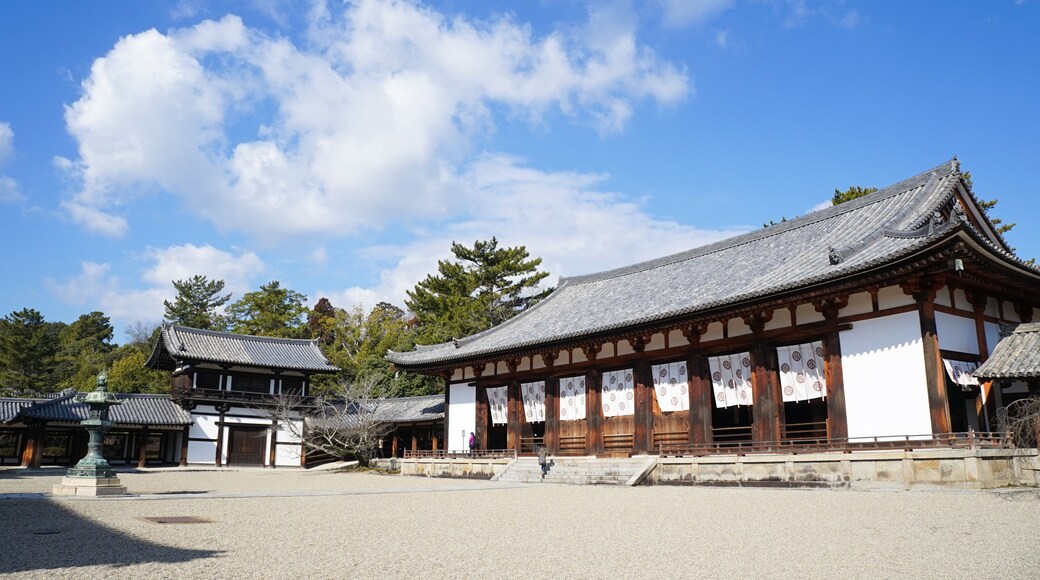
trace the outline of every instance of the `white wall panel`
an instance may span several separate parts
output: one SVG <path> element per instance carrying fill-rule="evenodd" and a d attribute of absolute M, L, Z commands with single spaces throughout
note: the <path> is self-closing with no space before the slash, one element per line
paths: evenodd
<path fill-rule="evenodd" d="M 278 444 L 276 452 L 276 466 L 299 467 L 301 460 L 301 445 L 286 445 Z"/>
<path fill-rule="evenodd" d="M 978 339 L 976 333 L 974 318 L 961 317 L 937 311 L 935 314 L 938 337 L 941 349 L 949 350 L 967 353 L 978 354 Z"/>
<path fill-rule="evenodd" d="M 873 311 L 873 304 L 871 296 L 869 292 L 860 292 L 850 296 L 847 306 L 839 311 L 839 316 L 850 316 L 868 313 Z"/>
<path fill-rule="evenodd" d="M 914 304 L 913 298 L 903 292 L 901 288 L 897 286 L 890 286 L 879 289 L 878 296 L 880 309 L 887 309 Z"/>
<path fill-rule="evenodd" d="M 193 441 L 189 441 L 188 450 L 188 463 L 205 464 L 214 465 L 214 460 L 216 452 L 216 442 Z"/>
<path fill-rule="evenodd" d="M 923 350 L 918 312 L 910 312 L 855 323 L 852 329 L 840 333 L 842 360 L 849 437 L 926 434 L 932 432 L 926 384 Z"/>
<path fill-rule="evenodd" d="M 448 451 L 459 451 L 468 450 L 468 439 L 469 433 L 475 431 L 476 419 L 475 415 L 476 411 L 475 399 L 477 390 L 472 383 L 454 383 L 449 385 L 450 393 L 448 412 Z"/>
<path fill-rule="evenodd" d="M 1000 329 L 998 324 L 990 322 L 984 322 L 984 327 L 988 349 L 991 356 L 1000 338 Z"/>

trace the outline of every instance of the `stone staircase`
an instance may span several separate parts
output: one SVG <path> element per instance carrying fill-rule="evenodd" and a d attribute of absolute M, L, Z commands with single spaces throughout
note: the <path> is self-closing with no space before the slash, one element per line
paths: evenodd
<path fill-rule="evenodd" d="M 496 481 L 519 483 L 556 483 L 582 485 L 638 485 L 656 463 L 657 456 L 642 456 L 630 458 L 560 457 L 552 457 L 553 463 L 544 479 L 541 476 L 541 469 L 535 457 L 522 457 L 518 458 L 492 479 Z"/>

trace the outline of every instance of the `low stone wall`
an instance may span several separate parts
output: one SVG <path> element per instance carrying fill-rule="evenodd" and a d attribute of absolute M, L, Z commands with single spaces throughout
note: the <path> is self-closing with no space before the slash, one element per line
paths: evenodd
<path fill-rule="evenodd" d="M 1022 485 L 1037 485 L 1040 480 L 1040 464 L 1036 449 L 929 449 L 913 451 L 891 450 L 860 451 L 848 453 L 760 454 L 742 456 L 668 457 L 660 458 L 656 467 L 648 476 L 647 483 L 654 485 L 715 485 L 756 486 L 902 488 L 928 487 L 982 489 Z"/>
<path fill-rule="evenodd" d="M 491 459 L 471 458 L 453 458 L 449 459 L 425 458 L 397 460 L 402 475 L 455 478 L 482 479 L 489 480 L 502 471 L 516 459 L 510 458 Z"/>

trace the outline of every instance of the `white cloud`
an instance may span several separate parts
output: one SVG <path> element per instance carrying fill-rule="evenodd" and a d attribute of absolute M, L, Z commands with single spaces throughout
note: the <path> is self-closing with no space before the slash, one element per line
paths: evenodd
<path fill-rule="evenodd" d="M 719 30 L 715 32 L 714 41 L 717 46 L 721 48 L 726 48 L 729 43 L 729 30 Z"/>
<path fill-rule="evenodd" d="M 690 25 L 700 24 L 714 18 L 733 6 L 735 0 L 655 0 L 662 12 L 662 25 L 671 28 L 679 28 Z"/>
<path fill-rule="evenodd" d="M 1 168 L 14 153 L 14 147 L 13 143 L 14 135 L 13 131 L 8 123 L 4 122 L 0 122 L 0 166 Z M 0 174 L 0 203 L 11 203 L 21 201 L 24 197 L 19 190 L 17 183 L 13 178 Z"/>
<path fill-rule="evenodd" d="M 467 173 L 463 190 L 470 213 L 464 219 L 421 234 L 413 241 L 400 247 L 385 249 L 392 264 L 382 271 L 379 282 L 372 287 L 353 287 L 338 291 L 318 292 L 342 308 L 362 303 L 369 307 L 383 299 L 403 306 L 405 293 L 428 273 L 435 272 L 437 259 L 450 258 L 450 244 L 455 241 L 469 245 L 475 240 L 497 237 L 501 246 L 526 246 L 531 255 L 543 258 L 542 269 L 552 273 L 550 284 L 555 284 L 558 276 L 571 276 L 604 270 L 685 250 L 743 232 L 748 229 L 704 230 L 647 215 L 640 206 L 616 194 L 598 191 L 606 176 L 566 172 L 547 173 L 522 166 L 518 160 L 503 156 L 491 156 L 477 160 Z"/>
<path fill-rule="evenodd" d="M 208 245 L 200 246 L 187 244 L 162 249 L 150 248 L 143 254 L 149 265 L 140 272 L 140 282 L 128 282 L 112 273 L 110 264 L 84 261 L 79 274 L 63 282 L 49 281 L 48 286 L 57 297 L 67 303 L 101 310 L 111 317 L 117 328 L 136 321 L 158 321 L 164 317 L 164 300 L 172 300 L 176 294 L 171 281 L 185 279 L 197 274 L 205 276 L 212 280 L 221 279 L 225 281 L 225 292 L 233 292 L 236 299 L 251 288 L 251 282 L 264 272 L 266 266 L 255 253 L 247 251 L 227 252 Z"/>
<path fill-rule="evenodd" d="M 828 208 L 833 206 L 832 200 L 828 199 L 820 202 L 810 208 L 807 213 L 813 212 Z"/>
<path fill-rule="evenodd" d="M 551 109 L 605 132 L 622 130 L 640 101 L 674 104 L 691 90 L 684 71 L 659 58 L 615 18 L 610 31 L 558 30 L 540 38 L 526 25 L 505 17 L 477 22 L 448 17 L 412 3 L 361 0 L 336 13 L 320 2 L 312 10 L 309 37 L 298 46 L 283 38 L 269 38 L 248 28 L 234 15 L 165 34 L 152 30 L 122 38 L 107 55 L 96 60 L 78 101 L 66 108 L 67 129 L 79 144 L 79 157 L 66 164 L 80 187 L 62 204 L 75 220 L 90 230 L 108 236 L 122 236 L 129 226 L 122 208 L 144 193 L 158 191 L 173 195 L 221 228 L 289 235 L 320 233 L 343 235 L 413 217 L 451 218 L 460 211 L 452 191 L 468 177 L 458 170 L 471 160 L 475 141 L 494 127 L 493 109 L 536 121 Z"/>

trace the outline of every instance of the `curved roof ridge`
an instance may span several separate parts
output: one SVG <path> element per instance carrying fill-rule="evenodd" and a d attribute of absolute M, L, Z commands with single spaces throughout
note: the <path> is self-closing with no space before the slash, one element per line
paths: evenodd
<path fill-rule="evenodd" d="M 282 343 L 316 343 L 315 339 L 297 338 L 275 337 L 252 335 L 212 330 L 208 329 L 201 329 L 165 322 L 163 322 L 164 329 L 169 329 L 176 333 L 183 332 L 186 334 L 194 334 L 232 338 L 237 338 L 252 341 Z"/>
<path fill-rule="evenodd" d="M 598 281 L 644 271 L 714 253 L 777 235 L 824 221 L 901 194 L 921 185 L 927 185 L 933 176 L 942 177 L 959 171 L 959 161 L 954 157 L 940 165 L 856 199 L 809 213 L 778 224 L 673 254 L 626 266 L 604 271 L 577 276 L 561 278 L 561 286 L 564 281 L 579 284 Z M 923 180 L 924 184 L 912 185 Z"/>

